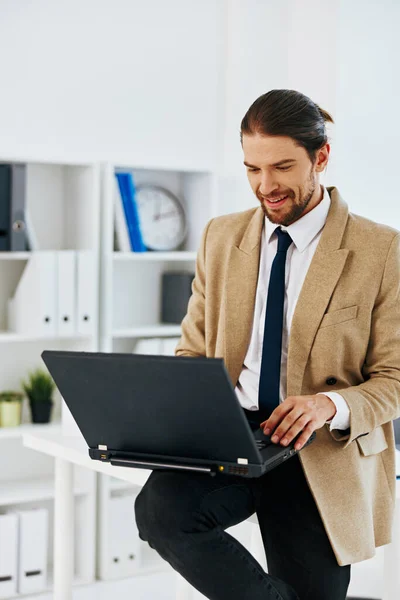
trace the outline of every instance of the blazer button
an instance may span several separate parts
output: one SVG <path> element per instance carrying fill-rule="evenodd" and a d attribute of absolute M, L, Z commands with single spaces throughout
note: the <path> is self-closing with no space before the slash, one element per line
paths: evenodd
<path fill-rule="evenodd" d="M 333 377 L 326 379 L 326 384 L 329 385 L 333 385 L 337 383 L 337 379 Z"/>

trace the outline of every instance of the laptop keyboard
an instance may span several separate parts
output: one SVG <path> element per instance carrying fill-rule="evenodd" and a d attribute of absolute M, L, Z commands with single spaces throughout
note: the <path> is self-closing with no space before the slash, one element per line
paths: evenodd
<path fill-rule="evenodd" d="M 264 434 L 262 430 L 258 429 L 254 434 L 255 443 L 256 443 L 258 449 L 262 449 L 272 444 L 272 442 L 270 436 Z"/>
<path fill-rule="evenodd" d="M 260 429 L 254 430 L 253 429 L 253 434 L 256 445 L 259 450 L 263 449 L 271 445 L 272 443 L 271 439 L 269 435 L 265 435 L 262 429 L 258 428 Z"/>
<path fill-rule="evenodd" d="M 257 448 L 259 449 L 263 449 L 270 445 L 271 445 L 272 442 L 269 440 L 261 441 L 263 440 L 255 440 Z"/>

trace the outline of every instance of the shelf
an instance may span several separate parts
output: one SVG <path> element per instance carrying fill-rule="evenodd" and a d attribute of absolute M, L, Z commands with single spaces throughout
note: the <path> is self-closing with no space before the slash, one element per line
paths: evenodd
<path fill-rule="evenodd" d="M 154 261 L 196 261 L 197 252 L 182 251 L 180 252 L 146 252 L 142 253 L 128 252 L 113 252 L 112 256 L 114 260 L 125 260 L 137 262 Z"/>
<path fill-rule="evenodd" d="M 7 439 L 16 438 L 28 433 L 32 433 L 33 434 L 51 432 L 55 433 L 60 432 L 61 435 L 61 421 L 55 421 L 48 424 L 31 423 L 23 424 L 16 427 L 0 427 L 0 441 L 3 439 Z"/>
<path fill-rule="evenodd" d="M 45 588 L 39 592 L 35 592 L 34 595 L 35 597 L 40 594 L 40 597 L 43 597 L 42 594 L 46 594 L 53 593 L 54 589 L 54 582 L 53 584 L 54 575 L 53 570 L 49 568 L 47 576 L 47 584 Z M 86 586 L 97 583 L 94 579 L 81 576 L 74 575 L 73 577 L 72 586 L 75 587 Z M 27 597 L 31 598 L 32 596 L 30 592 L 25 594 L 18 594 L 11 596 L 9 596 L 9 600 L 22 600 Z"/>
<path fill-rule="evenodd" d="M 173 337 L 181 335 L 181 325 L 167 325 L 159 324 L 161 325 L 146 326 L 122 329 L 114 330 L 112 332 L 112 338 L 132 338 L 155 337 Z"/>
<path fill-rule="evenodd" d="M 23 252 L 1 251 L 0 254 L 0 260 L 28 260 L 32 256 L 32 252 L 26 252 L 28 251 Z"/>
<path fill-rule="evenodd" d="M 66 335 L 53 335 L 49 336 L 31 335 L 26 335 L 14 332 L 4 331 L 0 331 L 0 343 L 5 342 L 7 343 L 12 342 L 28 342 L 32 341 L 53 340 L 83 339 L 93 337 L 89 334 L 85 335 L 80 334 Z"/>
<path fill-rule="evenodd" d="M 12 481 L 1 481 L 0 502 L 0 506 L 11 505 L 29 502 L 53 499 L 55 494 L 54 487 L 54 476 L 46 478 L 27 479 Z M 84 495 L 89 492 L 77 486 L 74 490 L 74 495 Z"/>
<path fill-rule="evenodd" d="M 196 164 L 192 163 L 186 164 L 180 162 L 179 166 L 177 165 L 165 163 L 151 164 L 142 164 L 137 161 L 136 158 L 131 158 L 127 157 L 117 161 L 114 165 L 115 171 L 126 170 L 136 171 L 140 170 L 140 171 L 153 173 L 154 172 L 159 172 L 167 174 L 172 173 L 172 174 L 176 173 L 185 174 L 205 175 L 209 176 L 215 173 L 211 167 L 207 168 L 200 167 Z"/>
<path fill-rule="evenodd" d="M 140 486 L 138 486 L 133 483 L 122 480 L 118 478 L 110 477 L 110 483 L 109 481 L 110 490 L 111 492 L 128 491 L 128 490 L 134 492 L 140 490 Z"/>
<path fill-rule="evenodd" d="M 27 164 L 33 164 L 41 166 L 56 166 L 79 167 L 87 167 L 93 168 L 96 164 L 91 158 L 83 156 L 79 156 L 75 151 L 71 157 L 71 155 L 57 154 L 56 152 L 52 152 L 48 155 L 42 154 L 39 158 L 35 153 L 31 155 L 25 153 L 22 158 L 19 154 L 2 154 L 1 158 L 1 162 L 10 163 L 18 163 L 23 162 Z"/>
<path fill-rule="evenodd" d="M 62 251 L 68 250 L 68 248 L 64 249 L 56 249 L 52 250 L 46 249 L 47 250 L 17 251 L 0 251 L 0 260 L 8 261 L 9 260 L 15 260 L 17 261 L 28 260 L 37 252 L 53 252 L 61 250 Z M 73 248 L 70 249 L 73 250 Z"/>
<path fill-rule="evenodd" d="M 78 586 L 88 585 L 96 583 L 93 579 L 81 576 L 74 574 L 72 583 L 73 587 Z M 45 589 L 40 593 L 46 593 L 54 591 L 54 574 L 53 569 L 49 569 L 47 579 L 47 585 Z M 20 595 L 15 598 L 19 598 L 23 599 L 24 595 Z"/>

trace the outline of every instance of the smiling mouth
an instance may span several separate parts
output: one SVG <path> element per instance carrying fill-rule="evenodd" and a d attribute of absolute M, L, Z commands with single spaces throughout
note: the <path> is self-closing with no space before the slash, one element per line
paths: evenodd
<path fill-rule="evenodd" d="M 267 205 L 268 207 L 277 208 L 281 206 L 285 203 L 289 196 L 287 195 L 282 198 L 283 199 L 273 201 L 267 200 L 269 199 L 264 199 L 264 201 Z"/>

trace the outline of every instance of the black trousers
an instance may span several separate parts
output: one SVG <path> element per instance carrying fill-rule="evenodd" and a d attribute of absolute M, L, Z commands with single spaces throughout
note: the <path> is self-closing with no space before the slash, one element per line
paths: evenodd
<path fill-rule="evenodd" d="M 140 538 L 145 541 L 195 588 L 211 600 L 345 600 L 350 578 L 350 565 L 342 566 L 338 565 L 319 515 L 316 505 L 307 483 L 298 456 L 294 457 L 259 478 L 248 479 L 237 476 L 218 474 L 214 477 L 206 474 L 187 473 L 164 470 L 153 471 L 135 501 L 135 515 Z M 248 551 L 224 530 L 245 520 L 255 512 L 258 518 L 268 566 L 268 574 Z"/>

